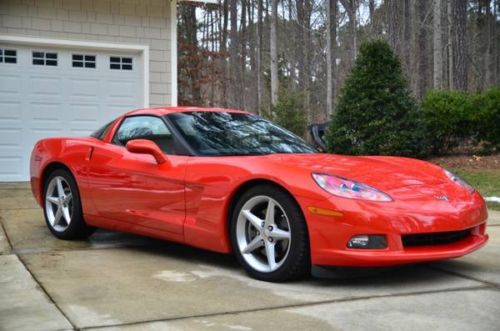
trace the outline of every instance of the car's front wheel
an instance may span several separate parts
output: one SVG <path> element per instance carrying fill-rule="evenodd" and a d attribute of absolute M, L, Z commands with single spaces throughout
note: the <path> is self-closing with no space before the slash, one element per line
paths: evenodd
<path fill-rule="evenodd" d="M 260 185 L 252 188 L 243 194 L 236 205 L 232 215 L 230 231 L 233 250 L 239 262 L 253 278 L 268 281 L 285 281 L 304 277 L 310 274 L 310 263 L 309 242 L 306 224 L 300 208 L 290 195 L 277 187 L 266 185 Z"/>
<path fill-rule="evenodd" d="M 68 240 L 86 238 L 95 230 L 91 227 L 87 226 L 83 218 L 79 193 L 76 182 L 71 174 L 67 170 L 59 169 L 50 174 L 44 185 L 44 197 L 45 201 L 44 208 L 44 212 L 46 223 L 52 234 L 59 238 Z"/>

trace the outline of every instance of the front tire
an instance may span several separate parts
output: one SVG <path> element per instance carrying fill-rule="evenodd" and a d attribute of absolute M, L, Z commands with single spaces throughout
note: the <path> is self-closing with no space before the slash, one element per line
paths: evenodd
<path fill-rule="evenodd" d="M 68 240 L 81 239 L 87 238 L 94 230 L 94 228 L 87 226 L 83 218 L 81 203 L 76 182 L 70 172 L 64 169 L 58 169 L 51 173 L 44 185 L 44 214 L 47 226 L 53 235 L 60 239 Z"/>
<path fill-rule="evenodd" d="M 310 275 L 310 253 L 307 227 L 301 211 L 294 199 L 286 192 L 276 187 L 269 185 L 260 185 L 252 188 L 243 194 L 237 203 L 231 217 L 230 232 L 232 247 L 239 262 L 245 269 L 250 276 L 260 280 L 275 282 L 280 282 L 303 278 Z"/>

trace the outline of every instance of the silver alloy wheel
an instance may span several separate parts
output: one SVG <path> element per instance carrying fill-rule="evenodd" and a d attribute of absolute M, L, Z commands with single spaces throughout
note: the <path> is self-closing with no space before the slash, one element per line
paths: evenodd
<path fill-rule="evenodd" d="M 73 211 L 73 196 L 68 182 L 61 176 L 55 176 L 49 183 L 45 195 L 45 209 L 50 226 L 57 232 L 63 232 L 68 228 L 71 222 Z"/>
<path fill-rule="evenodd" d="M 254 269 L 261 272 L 272 272 L 278 269 L 285 261 L 290 250 L 291 239 L 290 224 L 287 216 L 284 210 L 277 201 L 267 196 L 262 195 L 251 198 L 244 204 L 239 213 L 236 226 L 236 239 L 238 247 L 245 261 Z"/>

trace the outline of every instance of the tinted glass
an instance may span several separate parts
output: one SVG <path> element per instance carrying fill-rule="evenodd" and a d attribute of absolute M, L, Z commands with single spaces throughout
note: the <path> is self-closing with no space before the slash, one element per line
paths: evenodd
<path fill-rule="evenodd" d="M 238 155 L 256 155 L 280 153 L 313 153 L 317 151 L 301 139 L 288 131 L 262 118 L 252 114 L 248 114 L 224 112 L 185 112 L 166 115 L 192 148 L 200 155 L 209 156 Z"/>
<path fill-rule="evenodd" d="M 107 132 L 110 128 L 114 121 L 111 121 L 97 130 L 92 133 L 91 136 L 100 140 L 103 140 Z"/>
<path fill-rule="evenodd" d="M 113 143 L 120 145 L 125 145 L 129 140 L 136 139 L 145 139 L 150 140 L 156 143 L 165 154 L 185 154 L 185 151 L 179 146 L 162 119 L 154 116 L 133 116 L 125 118 L 117 131 L 113 140 Z"/>

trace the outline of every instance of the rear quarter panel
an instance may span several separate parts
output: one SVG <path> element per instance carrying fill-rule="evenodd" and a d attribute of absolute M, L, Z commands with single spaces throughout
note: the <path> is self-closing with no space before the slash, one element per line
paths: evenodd
<path fill-rule="evenodd" d="M 103 144 L 97 139 L 89 137 L 90 138 L 50 138 L 41 140 L 36 143 L 31 154 L 30 167 L 30 176 L 31 188 L 34 196 L 39 205 L 43 207 L 43 181 L 48 174 L 48 170 L 56 164 L 62 165 L 69 169 L 76 181 L 78 186 L 84 212 L 87 212 L 94 207 L 90 204 L 88 182 L 87 184 L 86 175 L 88 171 L 88 162 L 90 153 L 95 144 Z"/>

